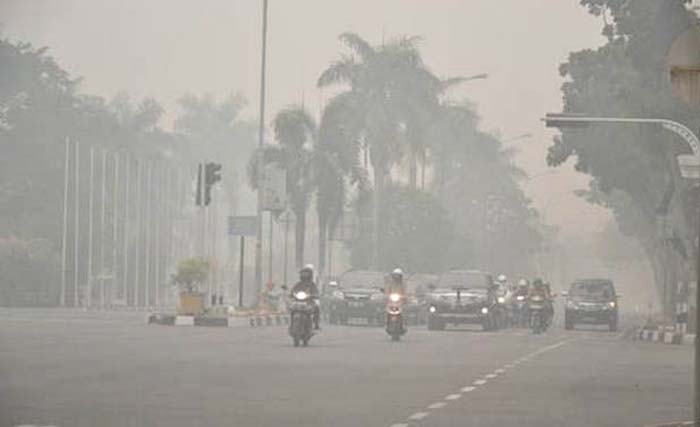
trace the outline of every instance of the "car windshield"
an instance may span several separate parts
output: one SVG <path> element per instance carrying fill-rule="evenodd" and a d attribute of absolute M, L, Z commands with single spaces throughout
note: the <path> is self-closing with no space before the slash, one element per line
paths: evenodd
<path fill-rule="evenodd" d="M 348 272 L 341 276 L 339 283 L 340 286 L 345 289 L 358 288 L 384 288 L 385 274 L 380 272 L 362 271 L 358 271 L 356 272 Z"/>
<path fill-rule="evenodd" d="M 570 292 L 571 296 L 582 297 L 603 298 L 608 297 L 612 297 L 614 294 L 614 290 L 612 284 L 607 282 L 590 281 L 592 282 L 579 282 L 573 284 Z"/>
<path fill-rule="evenodd" d="M 487 290 L 493 284 L 490 276 L 482 273 L 470 272 L 453 271 L 443 274 L 440 278 L 438 286 L 441 288 L 451 289 L 456 288 L 466 288 L 475 290 L 475 291 L 480 289 L 483 291 Z"/>

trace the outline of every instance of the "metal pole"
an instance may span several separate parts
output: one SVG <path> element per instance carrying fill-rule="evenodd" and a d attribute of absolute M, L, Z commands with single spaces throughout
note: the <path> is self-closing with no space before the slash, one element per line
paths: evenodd
<path fill-rule="evenodd" d="M 212 261 L 211 266 L 211 288 L 214 292 L 215 298 L 215 305 L 218 305 L 219 291 L 218 263 L 217 258 L 217 209 L 217 204 L 215 201 L 212 205 L 210 221 L 211 223 L 211 236 L 212 242 L 211 251 L 211 257 Z"/>
<path fill-rule="evenodd" d="M 79 195 L 79 171 L 80 167 L 79 158 L 79 144 L 76 140 L 75 147 L 75 167 L 74 165 L 75 173 L 75 188 L 74 197 L 75 201 L 74 246 L 74 280 L 73 305 L 74 307 L 78 306 L 78 293 L 79 271 L 79 212 L 80 208 L 79 203 L 80 198 Z"/>
<path fill-rule="evenodd" d="M 695 401 L 694 410 L 695 426 L 700 426 L 700 339 L 698 338 L 700 335 L 700 215 L 698 218 L 698 240 L 696 240 L 696 278 L 695 301 L 695 342 L 694 365 L 694 403 Z"/>
<path fill-rule="evenodd" d="M 87 289 L 86 302 L 88 307 L 92 307 L 92 291 L 93 271 L 92 267 L 93 257 L 93 227 L 94 205 L 94 146 L 90 145 L 90 162 L 89 197 L 89 205 L 88 234 L 87 278 L 86 289 Z"/>
<path fill-rule="evenodd" d="M 284 248 L 284 270 L 283 274 L 284 278 L 283 283 L 284 285 L 288 285 L 288 242 L 289 226 L 290 222 L 289 211 L 287 211 L 285 219 L 285 225 Z"/>
<path fill-rule="evenodd" d="M 139 158 L 137 158 L 136 163 L 137 173 L 135 187 L 136 192 L 135 215 L 136 224 L 135 241 L 135 255 L 134 278 L 134 306 L 136 307 L 140 306 L 140 272 L 141 250 L 141 229 L 142 201 L 142 171 L 143 167 Z"/>
<path fill-rule="evenodd" d="M 106 241 L 105 237 L 106 231 L 106 179 L 107 155 L 107 152 L 104 148 L 102 151 L 101 172 L 101 194 L 100 201 L 101 205 L 100 212 L 100 253 L 99 257 L 100 261 L 99 263 L 100 285 L 100 307 L 104 309 L 105 299 L 105 281 L 104 277 L 105 269 L 105 245 Z"/>
<path fill-rule="evenodd" d="M 151 232 L 152 218 L 151 205 L 152 183 L 152 164 L 149 162 L 147 166 L 146 188 L 145 199 L 145 207 L 146 211 L 145 216 L 145 227 L 144 231 L 145 245 L 145 290 L 144 303 L 147 308 L 151 303 L 150 275 L 151 257 Z"/>
<path fill-rule="evenodd" d="M 160 276 L 160 254 L 161 236 L 162 234 L 160 229 L 161 225 L 160 217 L 161 211 L 162 194 L 161 191 L 162 178 L 158 172 L 158 168 L 156 166 L 155 182 L 156 180 L 155 186 L 156 190 L 154 193 L 154 200 L 155 204 L 154 211 L 154 258 L 154 272 L 155 280 L 154 284 L 155 288 L 155 307 L 159 307 L 160 303 L 160 287 L 161 283 Z"/>
<path fill-rule="evenodd" d="M 269 213 L 269 236 L 268 240 L 269 248 L 268 271 L 268 283 L 272 283 L 273 275 L 273 232 L 274 228 L 273 213 L 271 210 Z"/>
<path fill-rule="evenodd" d="M 262 148 L 264 144 L 265 128 L 265 97 L 266 63 L 267 31 L 268 0 L 263 0 L 262 23 L 262 41 L 261 64 L 260 101 L 259 126 L 259 148 Z M 257 301 L 258 295 L 262 288 L 262 225 L 262 193 L 260 188 L 258 188 L 257 195 L 257 215 L 255 257 L 255 284 L 256 288 L 255 297 Z M 259 156 L 258 161 L 258 170 L 262 170 L 261 159 Z"/>
<path fill-rule="evenodd" d="M 114 166 L 113 189 L 113 243 L 112 250 L 113 248 L 112 259 L 112 279 L 110 291 L 110 303 L 113 303 L 115 295 L 117 279 L 118 261 L 118 247 L 119 243 L 118 236 L 118 211 L 119 183 L 119 153 L 114 153 Z"/>
<path fill-rule="evenodd" d="M 128 288 L 129 244 L 130 206 L 129 202 L 130 196 L 129 192 L 130 186 L 130 166 L 131 162 L 129 157 L 125 157 L 125 163 L 124 210 L 123 244 L 123 273 L 122 294 L 125 306 L 128 306 Z"/>
<path fill-rule="evenodd" d="M 243 308 L 244 284 L 244 246 L 245 238 L 241 234 L 240 239 L 240 245 L 239 268 L 239 285 L 238 300 L 238 304 L 239 308 Z"/>
<path fill-rule="evenodd" d="M 69 176 L 70 144 L 69 138 L 65 138 L 64 180 L 63 219 L 62 245 L 61 276 L 61 288 L 59 300 L 60 306 L 66 306 L 66 286 L 67 264 L 67 239 L 68 217 L 68 198 Z"/>

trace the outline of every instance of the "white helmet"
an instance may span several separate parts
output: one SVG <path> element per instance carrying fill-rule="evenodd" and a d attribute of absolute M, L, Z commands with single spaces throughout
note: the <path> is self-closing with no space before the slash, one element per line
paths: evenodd
<path fill-rule="evenodd" d="M 392 274 L 397 275 L 403 275 L 404 273 L 402 269 L 400 268 L 395 268 L 392 272 Z"/>
<path fill-rule="evenodd" d="M 501 283 L 505 283 L 507 280 L 507 276 L 503 274 L 502 274 L 498 276 L 497 281 Z"/>
<path fill-rule="evenodd" d="M 518 286 L 524 287 L 528 286 L 528 281 L 525 279 L 521 279 L 518 284 L 520 285 Z"/>

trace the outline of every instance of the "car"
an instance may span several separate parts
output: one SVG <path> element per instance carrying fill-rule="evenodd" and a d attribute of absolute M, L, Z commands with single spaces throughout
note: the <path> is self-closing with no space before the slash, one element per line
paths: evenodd
<path fill-rule="evenodd" d="M 429 295 L 428 330 L 444 330 L 447 324 L 481 324 L 484 330 L 492 330 L 497 329 L 499 324 L 496 306 L 497 302 L 492 275 L 488 273 L 475 270 L 451 270 L 441 275 L 436 288 Z"/>
<path fill-rule="evenodd" d="M 610 331 L 616 331 L 618 327 L 618 301 L 620 297 L 616 292 L 612 281 L 607 279 L 581 279 L 573 282 L 568 292 L 564 292 L 563 295 L 566 299 L 565 318 L 565 329 L 569 330 L 574 329 L 575 325 L 579 323 L 588 324 L 607 324 Z"/>
<path fill-rule="evenodd" d="M 330 324 L 347 324 L 350 319 L 362 319 L 368 324 L 382 325 L 384 321 L 386 299 L 383 290 L 386 277 L 385 273 L 365 270 L 351 270 L 342 274 L 338 279 L 338 286 L 328 298 L 328 318 Z"/>
<path fill-rule="evenodd" d="M 439 277 L 433 274 L 419 273 L 413 273 L 408 276 L 406 280 L 407 296 L 406 304 L 404 310 L 408 324 L 425 324 L 427 321 L 427 313 L 426 300 L 429 289 L 437 283 Z"/>

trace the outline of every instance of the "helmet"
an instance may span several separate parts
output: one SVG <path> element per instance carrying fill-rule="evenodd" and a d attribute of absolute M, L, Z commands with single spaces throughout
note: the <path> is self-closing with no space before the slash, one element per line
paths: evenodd
<path fill-rule="evenodd" d="M 533 286 L 538 287 L 543 286 L 544 284 L 543 280 L 539 278 L 538 278 L 533 281 Z"/>
<path fill-rule="evenodd" d="M 400 268 L 396 268 L 392 271 L 391 275 L 393 279 L 399 280 L 403 278 L 403 270 Z"/>
<path fill-rule="evenodd" d="M 501 283 L 505 283 L 507 280 L 507 276 L 503 274 L 502 274 L 497 277 L 497 281 Z"/>
<path fill-rule="evenodd" d="M 518 284 L 521 287 L 527 287 L 528 285 L 528 281 L 525 279 L 521 279 Z"/>
<path fill-rule="evenodd" d="M 337 281 L 333 280 L 329 281 L 328 285 L 331 287 L 337 287 L 339 285 Z"/>
<path fill-rule="evenodd" d="M 303 280 L 309 280 L 309 281 L 313 280 L 314 273 L 313 266 L 314 265 L 308 264 L 307 265 L 303 267 L 300 271 L 300 279 Z"/>

